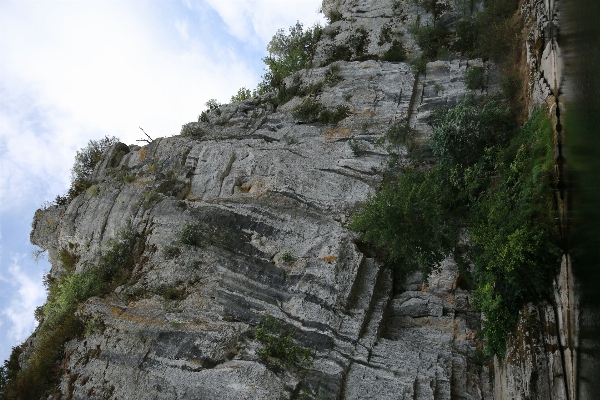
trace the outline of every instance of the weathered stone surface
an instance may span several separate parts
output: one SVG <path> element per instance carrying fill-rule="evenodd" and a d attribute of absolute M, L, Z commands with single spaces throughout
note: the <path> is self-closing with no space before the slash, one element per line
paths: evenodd
<path fill-rule="evenodd" d="M 324 11 L 339 10 L 344 18 L 328 26 L 318 49 L 318 60 L 325 61 L 332 46 L 347 43 L 361 26 L 369 39 L 363 55 L 352 54 L 351 61 L 338 61 L 340 80 L 333 85 L 325 84 L 316 98 L 327 110 L 346 105 L 352 113 L 335 126 L 297 121 L 291 111 L 304 100 L 299 96 L 276 108 L 264 97 L 226 105 L 192 125 L 196 136 L 161 138 L 144 147 L 117 144 L 106 153 L 94 172 L 95 185 L 67 205 L 36 212 L 31 241 L 48 251 L 54 277 L 65 273 L 57 254 L 62 247 L 78 254 L 77 273 L 97 263 L 109 240 L 129 224 L 139 235 L 139 252 L 131 280 L 108 295 L 89 299 L 78 311 L 80 317 L 98 321 L 85 339 L 68 342 L 61 386 L 62 398 L 83 399 L 288 399 L 306 396 L 333 399 L 489 399 L 531 395 L 524 387 L 534 380 L 531 367 L 547 361 L 550 366 L 539 374 L 537 392 L 559 397 L 560 384 L 547 391 L 542 386 L 559 379 L 558 350 L 545 353 L 539 343 L 557 344 L 552 332 L 537 337 L 530 353 L 520 352 L 527 342 L 525 332 L 515 340 L 508 360 L 524 360 L 526 366 L 520 369 L 512 361 L 496 372 L 495 389 L 475 338 L 480 315 L 472 310 L 469 287 L 461 287 L 456 266 L 450 259 L 424 281 L 420 274 L 410 275 L 395 293 L 391 271 L 358 247 L 356 235 L 346 228 L 351 211 L 379 188 L 388 158 L 384 150 L 374 144 L 393 122 L 408 121 L 425 142 L 431 130 L 427 122 L 433 108 L 457 104 L 468 92 L 463 80 L 469 65 L 485 66 L 490 78 L 485 91 L 498 90 L 496 67 L 481 60 L 458 59 L 428 63 L 425 74 L 416 74 L 406 62 L 354 61 L 384 54 L 391 43 L 378 44 L 381 28 L 387 24 L 410 53 L 418 51 L 407 29 L 421 11 L 409 0 L 398 3 L 386 0 L 336 2 L 325 0 Z M 282 320 L 299 345 L 312 349 L 314 363 L 306 368 L 273 366 L 259 359 L 255 328 L 265 313 Z M 300 71 L 285 82 L 302 88 L 324 81 L 329 66 Z M 189 223 L 201 226 L 204 242 L 200 247 L 181 243 L 180 234 Z M 552 326 L 551 308 L 531 308 L 530 314 Z M 452 7 L 439 19 L 451 26 L 459 10 Z M 170 301 L 164 295 L 168 289 L 178 290 L 182 298 Z M 362 147 L 358 155 L 351 147 L 351 139 Z"/>
<path fill-rule="evenodd" d="M 423 103 L 411 103 L 416 77 L 405 63 L 339 62 L 342 79 L 336 86 L 325 86 L 318 99 L 327 109 L 347 104 L 353 113 L 336 126 L 297 123 L 290 112 L 299 98 L 274 110 L 254 99 L 222 107 L 223 124 L 197 123 L 206 133 L 198 139 L 182 137 L 159 139 L 144 147 L 118 145 L 107 152 L 93 175 L 99 183 L 66 206 L 53 207 L 36 215 L 32 241 L 51 250 L 50 256 L 58 275 L 62 268 L 55 255 L 61 247 L 72 249 L 80 255 L 77 272 L 96 263 L 108 240 L 129 223 L 139 233 L 142 250 L 130 282 L 104 298 L 92 298 L 79 310 L 82 317 L 100 319 L 103 327 L 84 340 L 70 343 L 62 390 L 76 398 L 232 398 L 292 398 L 300 393 L 318 393 L 328 398 L 381 398 L 380 374 L 388 377 L 390 387 L 423 398 L 450 398 L 454 392 L 473 399 L 490 388 L 472 361 L 476 323 L 467 324 L 465 315 L 477 321 L 478 316 L 467 310 L 462 317 L 453 309 L 456 273 L 451 263 L 430 280 L 430 292 L 422 292 L 419 278 L 393 300 L 390 272 L 356 248 L 356 237 L 344 227 L 353 208 L 378 188 L 387 159 L 384 151 L 373 144 L 394 120 L 407 119 L 412 105 L 417 111 Z M 284 321 L 299 344 L 313 350 L 314 364 L 304 372 L 293 368 L 273 369 L 256 357 L 259 344 L 252 335 L 261 315 L 267 313 Z M 179 236 L 185 225 L 194 223 L 204 228 L 206 243 L 201 247 L 180 244 Z M 299 73 L 304 86 L 323 79 L 326 67 Z M 449 61 L 447 68 L 460 81 L 447 92 L 462 97 L 464 68 L 453 69 Z M 170 287 L 183 291 L 183 300 L 165 300 L 161 294 Z M 428 78 L 425 85 L 444 85 L 449 71 Z M 355 156 L 347 143 L 352 138 L 359 140 L 365 151 Z M 179 249 L 174 257 L 167 257 L 163 251 L 168 245 Z M 117 178 L 125 173 L 136 175 L 129 184 Z M 294 261 L 284 261 L 283 253 L 289 253 Z M 468 302 L 461 302 L 462 309 L 469 310 Z"/>

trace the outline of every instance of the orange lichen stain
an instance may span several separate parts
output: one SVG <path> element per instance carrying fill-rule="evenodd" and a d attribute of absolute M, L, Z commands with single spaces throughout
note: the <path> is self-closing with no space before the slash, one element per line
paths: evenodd
<path fill-rule="evenodd" d="M 338 138 L 349 137 L 351 133 L 351 129 L 334 129 L 326 131 L 325 140 L 328 141 L 333 140 L 331 139 Z"/>
<path fill-rule="evenodd" d="M 119 317 L 123 312 L 120 308 L 116 307 L 111 307 L 110 310 L 111 314 L 112 314 L 117 317 Z"/>
<path fill-rule="evenodd" d="M 337 258 L 337 256 L 332 255 L 330 256 L 319 257 L 318 260 L 320 260 L 329 263 L 333 263 Z"/>
<path fill-rule="evenodd" d="M 375 116 L 376 114 L 375 112 L 368 108 L 366 109 L 360 114 L 370 116 Z"/>
<path fill-rule="evenodd" d="M 139 157 L 140 159 L 144 159 L 147 155 L 147 150 L 144 148 L 142 148 L 139 152 Z"/>

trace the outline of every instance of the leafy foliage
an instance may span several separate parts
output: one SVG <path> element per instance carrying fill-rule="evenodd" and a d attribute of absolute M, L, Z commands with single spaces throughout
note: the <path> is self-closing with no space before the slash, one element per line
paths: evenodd
<path fill-rule="evenodd" d="M 438 177 L 439 173 L 437 169 L 423 173 L 418 173 L 407 167 L 395 185 L 384 185 L 376 195 L 368 197 L 366 204 L 362 205 L 352 217 L 350 225 L 351 229 L 362 232 L 362 238 L 386 249 L 390 261 L 399 261 L 408 270 L 419 269 L 427 273 L 452 252 L 458 241 L 458 227 L 447 212 L 449 200 L 449 192 Z"/>
<path fill-rule="evenodd" d="M 54 203 L 60 206 L 69 204 L 75 197 L 84 192 L 93 185 L 92 178 L 93 171 L 100 160 L 104 151 L 108 148 L 118 143 L 119 138 L 106 136 L 99 140 L 89 140 L 87 146 L 77 151 L 74 164 L 71 171 L 71 184 L 65 196 L 57 195 Z"/>
<path fill-rule="evenodd" d="M 441 48 L 448 46 L 450 35 L 449 31 L 443 25 L 429 25 L 425 26 L 418 26 L 413 29 L 413 34 L 417 43 L 423 52 L 425 57 L 430 60 L 435 59 Z"/>
<path fill-rule="evenodd" d="M 326 109 L 319 101 L 312 97 L 306 97 L 303 102 L 292 110 L 292 115 L 297 119 L 303 122 L 320 122 L 326 124 L 336 124 L 351 114 L 349 107 L 341 105 L 332 110 Z"/>
<path fill-rule="evenodd" d="M 484 83 L 484 76 L 485 78 L 484 69 L 482 66 L 473 66 L 468 68 L 465 77 L 465 83 L 468 89 L 472 90 L 483 89 Z"/>
<path fill-rule="evenodd" d="M 268 314 L 261 316 L 261 321 L 256 330 L 255 336 L 264 346 L 258 349 L 257 353 L 260 358 L 266 361 L 273 360 L 278 364 L 288 364 L 298 366 L 312 364 L 310 349 L 294 345 L 294 337 L 292 332 L 283 328 L 280 320 L 277 319 Z"/>
<path fill-rule="evenodd" d="M 468 100 L 452 109 L 438 111 L 434 118 L 434 129 L 430 143 L 438 163 L 432 170 L 423 172 L 405 169 L 395 185 L 385 185 L 352 215 L 350 227 L 362 233 L 362 238 L 386 249 L 389 259 L 408 269 L 418 268 L 426 272 L 452 254 L 459 264 L 461 274 L 475 285 L 474 306 L 484 313 L 483 332 L 488 353 L 503 356 L 506 342 L 523 302 L 549 294 L 553 267 L 557 264 L 561 252 L 553 200 L 554 175 L 552 127 L 543 110 L 536 111 L 524 126 L 515 131 L 511 115 L 497 100 L 485 99 L 481 105 Z"/>
<path fill-rule="evenodd" d="M 343 16 L 342 13 L 337 10 L 330 10 L 329 12 L 325 14 L 325 16 L 329 24 L 342 20 Z"/>
<path fill-rule="evenodd" d="M 201 126 L 198 122 L 189 122 L 191 123 L 184 124 L 181 129 L 180 134 L 180 135 L 185 136 L 197 138 L 199 138 L 205 135 L 205 132 Z M 206 117 L 206 122 L 208 122 L 208 117 Z M 199 118 L 202 119 L 202 116 Z"/>
<path fill-rule="evenodd" d="M 237 94 L 231 97 L 231 103 L 238 102 L 248 99 L 252 97 L 251 91 L 248 89 L 244 87 L 243 87 L 238 90 Z"/>
<path fill-rule="evenodd" d="M 76 254 L 63 247 L 59 250 L 58 254 L 58 258 L 61 262 L 66 271 L 70 273 L 74 271 L 76 265 L 80 257 Z"/>
<path fill-rule="evenodd" d="M 71 172 L 71 178 L 72 182 L 83 181 L 89 181 L 96 165 L 101 159 L 102 153 L 109 147 L 119 142 L 119 138 L 106 136 L 99 140 L 90 140 L 87 145 L 87 146 L 77 151 L 74 165 Z"/>
<path fill-rule="evenodd" d="M 499 169 L 500 177 L 481 200 L 472 216 L 472 227 L 470 231 L 471 250 L 469 256 L 475 267 L 474 278 L 478 285 L 473 302 L 486 316 L 483 333 L 488 340 L 487 346 L 490 353 L 503 353 L 508 332 L 515 321 L 523 301 L 549 294 L 551 287 L 552 272 L 560 257 L 561 252 L 558 234 L 555 224 L 555 213 L 553 199 L 554 167 L 551 123 L 539 109 L 521 129 L 507 150 L 500 155 L 503 161 Z"/>
<path fill-rule="evenodd" d="M 175 246 L 168 245 L 163 248 L 161 253 L 165 259 L 172 259 L 178 256 L 181 252 L 179 248 Z"/>
<path fill-rule="evenodd" d="M 409 124 L 405 122 L 398 122 L 391 125 L 386 131 L 385 135 L 376 141 L 376 146 L 383 146 L 388 153 L 389 157 L 388 164 L 389 167 L 394 167 L 399 163 L 402 154 L 405 153 L 410 157 L 413 153 L 415 148 L 414 140 L 415 134 L 415 130 L 409 126 Z"/>
<path fill-rule="evenodd" d="M 92 296 L 98 296 L 107 293 L 128 277 L 134 264 L 134 254 L 137 235 L 130 226 L 119 232 L 115 238 L 108 241 L 108 248 L 101 257 L 97 267 L 90 267 L 79 274 L 72 273 L 64 275 L 58 281 L 48 280 L 48 300 L 38 314 L 40 323 L 36 331 L 37 342 L 27 362 L 27 368 L 20 371 L 12 355 L 5 367 L 9 366 L 4 373 L 4 378 L 8 381 L 4 388 L 4 396 L 9 399 L 31 399 L 48 398 L 59 379 L 62 371 L 57 365 L 64 357 L 64 346 L 66 342 L 84 334 L 84 322 L 75 315 L 78 305 Z"/>
<path fill-rule="evenodd" d="M 406 55 L 406 51 L 401 41 L 397 40 L 392 40 L 392 46 L 382 55 L 380 59 L 384 61 L 395 62 L 402 62 L 407 59 Z"/>
<path fill-rule="evenodd" d="M 517 23 L 511 18 L 518 8 L 519 0 L 487 0 L 484 4 L 484 9 L 476 15 L 474 22 L 477 34 L 476 46 L 477 54 L 497 62 L 502 61 L 509 53 L 515 49 L 519 41 L 518 33 L 520 29 Z"/>
<path fill-rule="evenodd" d="M 323 28 L 317 24 L 310 28 L 304 30 L 302 24 L 298 22 L 295 25 L 289 28 L 289 35 L 282 29 L 278 30 L 269 43 L 267 47 L 269 55 L 263 59 L 268 69 L 263 77 L 263 82 L 257 90 L 257 94 L 261 94 L 269 90 L 269 88 L 277 88 L 281 86 L 284 78 L 299 70 L 310 67 L 312 64 L 318 41 L 321 36 Z"/>
<path fill-rule="evenodd" d="M 467 98 L 464 102 L 453 108 L 437 110 L 434 114 L 432 124 L 434 128 L 430 144 L 436 158 L 442 166 L 450 168 L 459 165 L 466 167 L 474 165 L 485 153 L 486 148 L 506 145 L 514 128 L 514 123 L 510 117 L 509 111 L 496 100 L 488 100 L 478 105 L 473 98 Z"/>

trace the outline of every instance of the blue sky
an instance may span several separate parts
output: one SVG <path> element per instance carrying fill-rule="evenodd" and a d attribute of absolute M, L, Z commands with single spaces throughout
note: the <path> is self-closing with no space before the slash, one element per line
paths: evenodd
<path fill-rule="evenodd" d="M 154 138 L 176 135 L 183 124 L 197 119 L 207 100 L 213 98 L 226 103 L 240 87 L 255 88 L 262 74 L 266 45 L 277 29 L 290 27 L 298 20 L 306 25 L 325 21 L 318 11 L 322 0 L 152 0 L 5 1 L 0 0 L 0 362 L 8 357 L 11 347 L 23 341 L 35 328 L 34 309 L 45 301 L 46 294 L 41 277 L 50 267 L 45 259 L 34 262 L 29 236 L 33 214 L 40 205 L 66 192 L 75 153 L 91 139 L 98 139 L 106 135 L 118 137 L 129 145 L 141 137 L 140 126 Z"/>

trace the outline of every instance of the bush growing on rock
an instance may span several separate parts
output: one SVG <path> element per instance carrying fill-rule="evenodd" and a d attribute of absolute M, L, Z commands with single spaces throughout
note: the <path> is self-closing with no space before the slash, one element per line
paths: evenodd
<path fill-rule="evenodd" d="M 295 72 L 311 66 L 315 53 L 318 42 L 322 34 L 323 29 L 318 23 L 312 27 L 304 30 L 302 24 L 298 22 L 295 25 L 289 28 L 289 35 L 282 29 L 278 30 L 269 43 L 267 49 L 269 55 L 263 59 L 268 69 L 263 77 L 263 84 L 259 86 L 257 95 L 269 91 L 269 88 L 279 88 L 283 82 L 283 79 Z"/>
<path fill-rule="evenodd" d="M 244 87 L 243 87 L 238 90 L 237 94 L 231 97 L 231 103 L 238 102 L 245 100 L 246 100 L 252 97 L 251 91 L 248 89 Z"/>
<path fill-rule="evenodd" d="M 485 79 L 484 68 L 481 66 L 473 66 L 468 68 L 465 77 L 465 84 L 469 90 L 474 90 L 483 89 L 484 85 L 484 77 Z"/>
<path fill-rule="evenodd" d="M 108 148 L 118 143 L 119 138 L 106 136 L 98 140 L 90 140 L 86 146 L 77 151 L 74 164 L 71 171 L 71 183 L 66 195 L 62 196 L 58 195 L 55 200 L 55 204 L 59 205 L 64 205 L 68 204 L 76 197 L 87 190 L 93 183 L 91 178 L 96 165 L 100 162 L 103 152 Z"/>
<path fill-rule="evenodd" d="M 514 129 L 514 122 L 511 118 L 509 110 L 498 101 L 492 99 L 477 103 L 474 98 L 467 98 L 464 102 L 453 108 L 436 110 L 431 121 L 434 128 L 430 144 L 436 158 L 441 165 L 450 168 L 456 165 L 471 166 L 485 154 L 485 149 L 500 146 L 506 146 Z"/>
<path fill-rule="evenodd" d="M 183 136 L 198 138 L 204 136 L 205 133 L 200 124 L 196 122 L 191 122 L 182 126 L 180 133 Z"/>
<path fill-rule="evenodd" d="M 523 127 L 515 131 L 511 114 L 495 100 L 485 100 L 479 105 L 469 99 L 452 109 L 437 111 L 430 143 L 439 166 L 423 173 L 406 168 L 394 184 L 385 184 L 379 193 L 369 197 L 352 217 L 350 227 L 361 232 L 363 240 L 372 242 L 386 251 L 390 260 L 408 270 L 418 268 L 426 272 L 450 255 L 455 257 L 462 275 L 476 287 L 472 304 L 485 315 L 483 330 L 488 354 L 504 355 L 508 335 L 517 319 L 520 307 L 526 302 L 548 294 L 552 286 L 552 266 L 557 264 L 561 253 L 559 233 L 555 224 L 555 213 L 552 193 L 554 181 L 552 127 L 543 110 L 537 110 Z"/>
<path fill-rule="evenodd" d="M 277 364 L 286 364 L 298 366 L 309 365 L 312 363 L 310 349 L 294 345 L 294 337 L 291 331 L 282 328 L 282 322 L 268 314 L 261 316 L 261 323 L 257 326 L 255 335 L 257 340 L 263 344 L 263 347 L 259 348 L 257 353 L 260 358 L 265 361 L 273 360 Z"/>
<path fill-rule="evenodd" d="M 48 280 L 48 300 L 39 313 L 40 324 L 36 329 L 36 341 L 27 361 L 27 367 L 23 370 L 11 369 L 10 379 L 4 387 L 0 387 L 6 399 L 37 399 L 47 397 L 49 390 L 56 385 L 63 371 L 56 363 L 64 358 L 64 347 L 65 343 L 84 334 L 84 323 L 75 313 L 79 305 L 92 296 L 99 296 L 108 293 L 128 277 L 135 263 L 135 246 L 137 242 L 137 233 L 129 226 L 107 242 L 107 248 L 96 267 L 89 267 L 81 273 L 69 273 L 57 280 Z"/>

